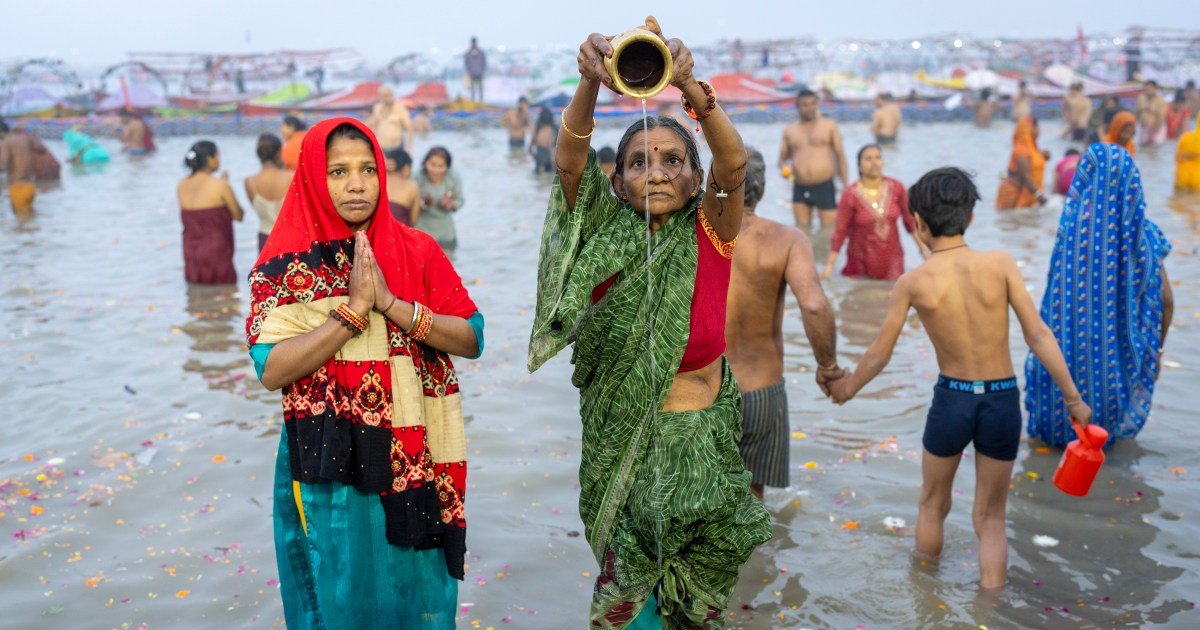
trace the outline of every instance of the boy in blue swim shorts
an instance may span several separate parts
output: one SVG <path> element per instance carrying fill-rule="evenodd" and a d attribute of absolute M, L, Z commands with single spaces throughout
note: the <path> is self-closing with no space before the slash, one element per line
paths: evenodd
<path fill-rule="evenodd" d="M 910 308 L 914 307 L 935 349 L 940 372 L 923 436 L 922 485 L 916 534 L 916 551 L 931 558 L 940 555 L 943 544 L 943 524 L 951 506 L 952 483 L 965 447 L 975 443 L 976 484 L 973 523 L 979 543 L 980 584 L 985 588 L 1001 587 L 1006 580 L 1007 554 L 1005 511 L 1012 471 L 1020 442 L 1021 412 L 1009 345 L 1009 307 L 1016 314 L 1028 345 L 1060 387 L 1071 416 L 1086 427 L 1092 415 L 1075 386 L 1053 333 L 1040 318 L 1013 258 L 1005 251 L 984 252 L 971 249 L 963 238 L 979 196 L 972 179 L 959 168 L 945 167 L 928 172 L 908 190 L 909 204 L 915 216 L 918 235 L 932 252 L 927 262 L 898 279 L 880 332 L 853 374 L 832 384 L 832 396 L 839 405 L 852 398 L 887 365 Z"/>

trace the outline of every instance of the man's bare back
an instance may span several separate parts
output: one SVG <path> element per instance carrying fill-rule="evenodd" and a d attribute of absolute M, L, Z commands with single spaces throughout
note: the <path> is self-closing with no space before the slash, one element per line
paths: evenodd
<path fill-rule="evenodd" d="M 894 102 L 888 101 L 878 107 L 873 114 L 872 125 L 872 131 L 877 142 L 893 142 L 896 138 L 902 123 L 902 114 L 900 108 Z"/>
<path fill-rule="evenodd" d="M 11 132 L 4 135 L 0 141 L 0 168 L 6 172 L 8 183 L 29 182 L 34 182 L 36 178 L 34 163 L 34 143 L 32 134 Z"/>
<path fill-rule="evenodd" d="M 742 391 L 754 391 L 778 382 L 782 378 L 783 360 L 782 324 L 786 288 L 790 285 L 804 314 L 818 319 L 827 314 L 830 321 L 815 324 L 813 331 L 805 330 L 812 336 L 826 336 L 830 338 L 810 340 L 819 364 L 831 365 L 835 364 L 832 312 L 822 290 L 814 264 L 812 250 L 807 237 L 798 229 L 748 214 L 744 219 L 735 252 L 728 298 L 727 319 L 727 356 Z"/>
<path fill-rule="evenodd" d="M 122 130 L 121 139 L 123 144 L 124 150 L 137 152 L 146 150 L 145 136 L 146 132 L 145 122 L 135 117 L 132 117 L 127 120 Z"/>

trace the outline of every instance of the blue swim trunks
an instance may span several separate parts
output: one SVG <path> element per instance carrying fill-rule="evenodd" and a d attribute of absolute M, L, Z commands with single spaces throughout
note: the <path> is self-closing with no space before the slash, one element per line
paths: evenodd
<path fill-rule="evenodd" d="M 969 381 L 939 376 L 928 415 L 922 442 L 925 449 L 935 456 L 950 457 L 960 454 L 973 441 L 976 452 L 991 458 L 1006 461 L 1015 460 L 1020 443 L 1021 427 L 1020 395 L 1015 377 L 990 381 Z"/>

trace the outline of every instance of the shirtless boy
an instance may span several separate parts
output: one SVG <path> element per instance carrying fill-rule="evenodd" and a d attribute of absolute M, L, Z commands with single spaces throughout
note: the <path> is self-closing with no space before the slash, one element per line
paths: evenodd
<path fill-rule="evenodd" d="M 743 219 L 733 260 L 726 319 L 727 357 L 742 394 L 742 436 L 738 448 L 752 476 L 751 490 L 761 500 L 764 486 L 785 487 L 789 484 L 789 411 L 783 373 L 784 343 L 782 329 L 786 291 L 790 288 L 800 308 L 801 319 L 817 365 L 816 382 L 827 396 L 829 384 L 845 374 L 837 365 L 835 318 L 818 279 L 810 243 L 802 231 L 756 215 L 755 210 L 765 190 L 765 165 L 762 153 L 748 146 Z"/>
<path fill-rule="evenodd" d="M 899 130 L 902 123 L 902 112 L 890 93 L 885 92 L 877 95 L 874 100 L 875 110 L 873 114 L 871 128 L 877 143 L 881 145 L 890 145 L 896 142 Z"/>
<path fill-rule="evenodd" d="M 985 588 L 1001 587 L 1006 580 L 1007 550 L 1005 511 L 1012 471 L 1020 442 L 1021 426 L 1020 396 L 1010 359 L 1008 310 L 1011 306 L 1021 325 L 1026 343 L 1064 392 L 1064 402 L 1072 417 L 1086 427 L 1092 414 L 1075 386 L 1053 333 L 1040 317 L 1013 259 L 1006 251 L 982 252 L 970 249 L 963 238 L 979 194 L 969 176 L 958 168 L 946 167 L 927 172 L 908 192 L 920 237 L 933 251 L 926 263 L 898 279 L 880 332 L 852 375 L 831 385 L 834 401 L 842 405 L 886 367 L 911 306 L 915 309 L 935 349 L 940 372 L 923 437 L 922 485 L 916 534 L 916 552 L 934 558 L 942 552 L 944 520 L 950 510 L 952 483 L 966 445 L 975 444 L 976 483 L 973 522 L 979 545 L 980 584 Z"/>
<path fill-rule="evenodd" d="M 818 95 L 807 89 L 799 93 L 797 99 L 798 120 L 785 127 L 780 150 L 779 166 L 790 165 L 793 182 L 793 209 L 796 225 L 803 230 L 810 229 L 813 208 L 818 210 L 822 227 L 832 226 L 836 220 L 837 206 L 836 189 L 833 181 L 835 174 L 844 186 L 847 182 L 847 165 L 840 132 L 835 121 L 820 116 Z"/>

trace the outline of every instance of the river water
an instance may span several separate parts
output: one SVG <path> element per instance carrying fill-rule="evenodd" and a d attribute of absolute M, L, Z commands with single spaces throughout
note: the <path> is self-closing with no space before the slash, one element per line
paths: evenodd
<path fill-rule="evenodd" d="M 19 222 L 1 201 L 0 357 L 8 367 L 0 384 L 0 407 L 7 418 L 0 445 L 0 627 L 266 627 L 283 625 L 272 542 L 271 476 L 281 419 L 279 396 L 259 386 L 244 348 L 245 281 L 233 295 L 185 286 L 174 188 L 191 138 L 165 138 L 155 157 L 116 159 L 94 170 L 64 169 L 63 184 L 40 193 L 35 217 Z M 912 560 L 921 435 L 937 364 L 915 316 L 901 337 L 891 365 L 859 398 L 841 409 L 826 401 L 812 382 L 814 362 L 790 296 L 784 325 L 791 428 L 792 486 L 766 493 L 776 535 L 748 561 L 730 606 L 728 627 L 1053 627 L 1140 626 L 1197 627 L 1200 592 L 1200 429 L 1193 420 L 1200 346 L 1200 275 L 1194 262 L 1200 240 L 1200 202 L 1171 196 L 1173 146 L 1139 152 L 1150 210 L 1176 247 L 1168 262 L 1178 305 L 1152 417 L 1141 437 L 1113 449 L 1089 498 L 1068 498 L 1048 482 L 1059 455 L 1022 444 L 1009 506 L 1010 583 L 1004 594 L 980 596 L 970 510 L 974 481 L 969 453 L 959 473 L 940 568 Z M 459 361 L 469 444 L 469 568 L 459 594 L 459 628 L 566 628 L 583 626 L 596 569 L 577 514 L 580 423 L 566 353 L 532 376 L 523 367 L 534 301 L 536 256 L 550 179 L 534 176 L 527 158 L 509 156 L 502 130 L 440 131 L 417 141 L 418 154 L 435 143 L 449 147 L 466 186 L 455 264 L 487 318 L 487 350 L 481 361 Z M 897 148 L 887 149 L 885 172 L 909 184 L 928 168 L 953 163 L 975 172 L 984 198 L 968 237 L 974 247 L 1010 249 L 1039 302 L 1057 222 L 1055 210 L 997 213 L 990 208 L 1010 144 L 1007 123 L 985 130 L 951 123 L 907 127 Z M 886 305 L 888 285 L 836 277 L 825 286 L 837 312 L 842 363 L 854 363 L 873 339 Z M 256 170 L 252 137 L 216 137 L 224 166 L 237 181 Z M 759 215 L 790 222 L 789 186 L 771 174 Z M 739 130 L 773 162 L 783 126 L 743 124 Z M 237 270 L 244 277 L 255 257 L 256 219 L 237 225 Z M 843 135 L 851 154 L 868 139 L 865 124 L 847 124 Z M 1047 122 L 1042 145 L 1061 156 L 1057 122 Z M 615 145 L 621 129 L 601 125 L 596 143 Z M 1021 366 L 1025 353 L 1014 321 L 1013 364 Z M 919 260 L 906 240 L 909 267 Z"/>

